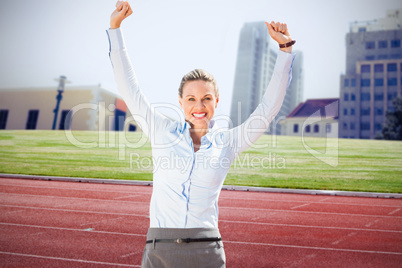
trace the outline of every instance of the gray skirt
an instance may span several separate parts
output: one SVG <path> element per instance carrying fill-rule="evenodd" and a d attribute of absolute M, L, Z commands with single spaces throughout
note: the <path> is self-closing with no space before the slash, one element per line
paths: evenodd
<path fill-rule="evenodd" d="M 159 242 L 146 244 L 143 254 L 141 268 L 147 268 L 178 267 L 182 268 L 189 267 L 195 268 L 210 267 L 225 267 L 226 259 L 222 241 L 216 241 L 214 242 L 204 242 L 178 243 L 169 243 Z M 147 240 L 162 239 L 195 238 L 202 238 L 221 237 L 218 229 L 214 228 L 148 228 Z"/>

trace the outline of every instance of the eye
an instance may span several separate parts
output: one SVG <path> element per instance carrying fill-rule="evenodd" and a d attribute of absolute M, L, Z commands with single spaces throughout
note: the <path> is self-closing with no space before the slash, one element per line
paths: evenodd
<path fill-rule="evenodd" d="M 194 101 L 196 99 L 192 98 L 187 99 L 190 101 Z"/>
<path fill-rule="evenodd" d="M 205 100 L 211 100 L 211 97 L 206 97 Z"/>

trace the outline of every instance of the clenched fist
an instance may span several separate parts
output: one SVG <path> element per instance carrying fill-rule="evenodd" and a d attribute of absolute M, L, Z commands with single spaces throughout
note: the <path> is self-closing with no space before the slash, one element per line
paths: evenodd
<path fill-rule="evenodd" d="M 269 33 L 272 38 L 273 39 L 279 43 L 277 44 L 284 44 L 289 42 L 293 40 L 292 39 L 290 35 L 286 24 L 284 23 L 276 22 L 272 21 L 271 23 L 265 22 L 268 28 Z M 292 47 L 289 47 L 285 48 L 281 48 L 282 51 L 290 53 L 292 51 Z"/>
<path fill-rule="evenodd" d="M 122 21 L 133 13 L 132 8 L 131 10 L 130 4 L 126 1 L 117 1 L 116 5 L 116 9 L 114 11 L 111 15 L 110 20 L 110 27 L 111 29 L 115 29 L 120 27 Z"/>

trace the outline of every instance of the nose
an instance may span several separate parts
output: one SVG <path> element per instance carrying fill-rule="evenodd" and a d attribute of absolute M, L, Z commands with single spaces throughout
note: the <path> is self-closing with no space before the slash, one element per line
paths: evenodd
<path fill-rule="evenodd" d="M 204 108 L 204 105 L 202 101 L 200 100 L 199 102 L 198 100 L 195 106 L 197 108 Z"/>

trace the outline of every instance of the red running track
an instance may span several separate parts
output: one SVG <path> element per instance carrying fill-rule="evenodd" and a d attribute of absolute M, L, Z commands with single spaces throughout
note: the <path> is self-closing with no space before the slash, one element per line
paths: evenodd
<path fill-rule="evenodd" d="M 249 192 L 222 191 L 219 202 L 220 208 L 220 230 L 223 238 L 227 260 L 227 267 L 402 267 L 402 199 L 385 199 Z M 15 179 L 0 179 L 0 267 L 140 267 L 142 252 L 149 223 L 148 210 L 152 187 L 124 185 L 79 183 Z"/>

